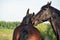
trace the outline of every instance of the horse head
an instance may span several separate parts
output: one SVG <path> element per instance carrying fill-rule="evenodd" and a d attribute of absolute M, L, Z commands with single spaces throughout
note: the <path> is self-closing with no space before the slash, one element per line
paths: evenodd
<path fill-rule="evenodd" d="M 34 16 L 34 22 L 33 20 L 34 25 L 36 25 L 40 23 L 44 22 L 51 18 L 52 14 L 51 16 L 52 12 L 50 8 L 51 4 L 51 2 L 48 2 L 46 5 L 42 6 L 40 11 Z"/>
<path fill-rule="evenodd" d="M 26 13 L 26 15 L 23 19 L 22 23 L 25 24 L 32 24 L 33 17 L 34 15 L 34 11 L 33 14 L 29 14 L 29 8 Z"/>

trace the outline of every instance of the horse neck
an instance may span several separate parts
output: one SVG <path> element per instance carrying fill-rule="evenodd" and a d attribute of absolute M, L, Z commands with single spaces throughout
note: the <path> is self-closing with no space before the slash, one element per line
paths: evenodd
<path fill-rule="evenodd" d="M 50 22 L 52 26 L 54 32 L 58 40 L 60 37 L 60 22 L 57 22 L 57 20 L 51 17 Z"/>
<path fill-rule="evenodd" d="M 57 9 L 51 6 L 50 5 L 50 9 L 52 10 L 52 15 L 56 14 L 56 16 L 60 16 L 60 10 Z"/>
<path fill-rule="evenodd" d="M 51 8 L 50 8 L 52 11 L 52 15 L 51 19 L 54 24 L 59 24 L 60 24 L 60 11 L 57 9 L 51 6 Z M 57 25 L 55 25 L 55 26 L 56 26 Z"/>
<path fill-rule="evenodd" d="M 21 34 L 19 40 L 28 40 L 27 36 L 28 38 L 29 36 L 30 31 L 29 33 L 30 26 L 31 27 L 33 27 L 29 24 L 24 24 L 26 23 L 22 24 L 23 29 L 22 30 L 20 33 Z"/>
<path fill-rule="evenodd" d="M 31 26 L 32 22 L 28 19 L 23 19 L 22 23 L 20 23 L 25 25 L 26 24 L 30 24 Z"/>
<path fill-rule="evenodd" d="M 32 25 L 32 23 L 23 22 L 20 24 L 25 25 Z"/>

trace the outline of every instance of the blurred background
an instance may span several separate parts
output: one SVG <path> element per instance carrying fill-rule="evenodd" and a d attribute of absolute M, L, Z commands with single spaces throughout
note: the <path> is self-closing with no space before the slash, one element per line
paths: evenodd
<path fill-rule="evenodd" d="M 26 14 L 27 9 L 29 8 L 30 9 L 30 13 L 36 12 L 35 13 L 35 14 L 40 10 L 43 5 L 47 4 L 47 2 L 52 1 L 51 7 L 52 6 L 58 9 L 59 11 L 60 9 L 60 2 L 59 4 L 60 0 L 0 0 L 0 40 L 12 40 L 13 32 L 15 28 L 19 25 L 20 25 L 21 21 L 22 23 L 23 18 Z M 49 21 L 43 23 L 36 25 L 38 26 L 34 26 L 41 32 L 41 36 L 42 40 L 56 40 L 56 36 L 54 34 L 53 30 Z"/>

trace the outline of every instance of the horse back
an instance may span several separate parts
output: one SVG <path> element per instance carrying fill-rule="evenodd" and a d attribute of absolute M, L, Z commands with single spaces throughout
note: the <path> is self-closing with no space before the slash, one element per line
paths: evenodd
<path fill-rule="evenodd" d="M 41 37 L 40 33 L 35 27 L 28 25 L 30 27 L 28 28 L 29 36 L 27 33 L 28 37 L 26 40 L 41 40 L 41 39 L 40 35 Z M 14 30 L 13 39 L 14 40 L 19 40 L 20 37 L 21 39 L 21 32 L 25 26 L 19 25 L 21 26 L 19 26 Z M 24 34 L 24 33 L 23 32 L 23 34 Z"/>

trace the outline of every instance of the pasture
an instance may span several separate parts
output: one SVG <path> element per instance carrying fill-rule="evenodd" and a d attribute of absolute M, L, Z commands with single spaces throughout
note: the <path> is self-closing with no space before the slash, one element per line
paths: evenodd
<path fill-rule="evenodd" d="M 12 40 L 13 33 L 13 29 L 0 29 L 0 40 Z"/>

